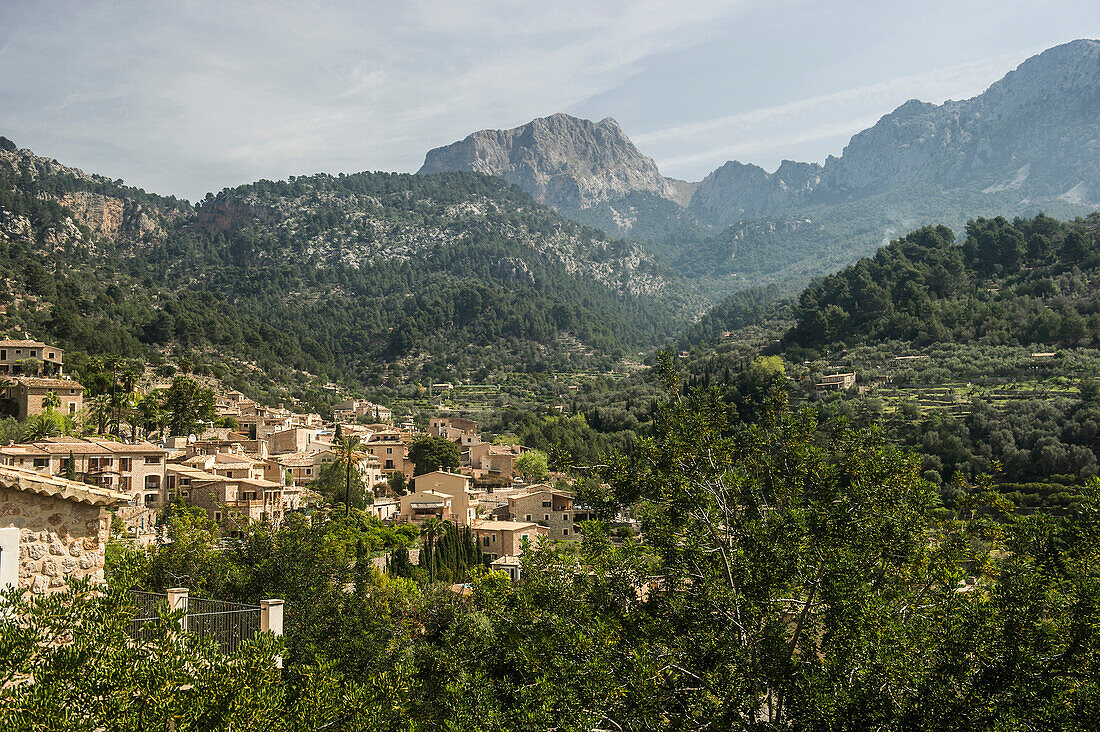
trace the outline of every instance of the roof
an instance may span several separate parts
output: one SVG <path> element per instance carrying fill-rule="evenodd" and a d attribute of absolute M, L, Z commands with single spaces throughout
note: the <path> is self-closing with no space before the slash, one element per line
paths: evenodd
<path fill-rule="evenodd" d="M 443 475 L 453 477 L 462 478 L 468 481 L 470 479 L 469 476 L 458 473 L 454 473 L 442 470 L 437 470 L 415 476 L 414 480 L 416 479 L 423 478 L 434 475 Z"/>
<path fill-rule="evenodd" d="M 440 492 L 429 490 L 419 491 L 407 495 L 414 496 L 419 496 L 426 495 L 448 499 L 453 499 L 453 496 Z"/>
<path fill-rule="evenodd" d="M 572 493 L 558 489 L 552 488 L 548 486 L 531 486 L 526 491 L 508 496 L 507 497 L 508 500 L 514 500 L 546 493 L 556 496 L 570 498 L 574 497 Z"/>
<path fill-rule="evenodd" d="M 533 522 L 501 521 L 474 520 L 472 528 L 475 530 L 488 530 L 511 531 L 526 529 L 538 529 L 539 525 Z"/>
<path fill-rule="evenodd" d="M 0 467 L 0 486 L 14 490 L 48 496 L 93 505 L 106 506 L 130 502 L 130 496 L 95 486 L 59 478 L 49 477 L 29 471 L 6 467 Z"/>
<path fill-rule="evenodd" d="M 122 454 L 168 454 L 167 450 L 148 442 L 139 442 L 130 444 L 103 439 L 62 437 L 36 441 L 28 445 L 51 454 L 79 454 L 83 455 Z"/>
<path fill-rule="evenodd" d="M 40 341 L 20 339 L 13 339 L 11 340 L 5 339 L 0 341 L 0 347 L 47 347 L 47 344 Z"/>
<path fill-rule="evenodd" d="M 83 390 L 84 387 L 77 381 L 69 379 L 60 379 L 29 377 L 16 377 L 14 380 L 18 385 L 36 388 L 58 388 Z"/>
<path fill-rule="evenodd" d="M 315 454 L 299 453 L 289 453 L 280 455 L 270 456 L 269 460 L 275 462 L 284 467 L 312 467 L 315 462 Z"/>

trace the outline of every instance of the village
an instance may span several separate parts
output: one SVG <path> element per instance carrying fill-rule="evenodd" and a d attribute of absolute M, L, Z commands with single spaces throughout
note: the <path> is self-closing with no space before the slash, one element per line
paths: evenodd
<path fill-rule="evenodd" d="M 422 430 L 410 420 L 397 425 L 389 408 L 360 398 L 346 398 L 328 415 L 296 413 L 286 407 L 263 406 L 237 390 L 215 393 L 215 417 L 186 435 L 164 433 L 159 441 L 116 435 L 51 435 L 0 446 L 0 584 L 43 594 L 62 590 L 74 576 L 102 582 L 106 545 L 112 534 L 141 549 L 169 541 L 162 515 L 174 501 L 203 509 L 228 542 L 253 524 L 276 532 L 291 513 L 309 514 L 323 507 L 326 499 L 316 490 L 322 476 L 352 451 L 347 481 L 366 487 L 364 512 L 389 525 L 446 522 L 471 531 L 489 566 L 519 580 L 523 550 L 540 542 L 580 540 L 579 525 L 592 515 L 575 503 L 567 475 L 547 472 L 544 457 L 520 445 L 484 441 L 475 421 L 454 416 L 433 417 Z M 65 375 L 63 350 L 37 340 L 0 340 L 0 371 L 11 411 L 20 421 L 53 414 L 76 416 L 85 412 L 84 386 Z M 453 445 L 459 463 L 418 471 L 412 451 L 417 441 Z"/>

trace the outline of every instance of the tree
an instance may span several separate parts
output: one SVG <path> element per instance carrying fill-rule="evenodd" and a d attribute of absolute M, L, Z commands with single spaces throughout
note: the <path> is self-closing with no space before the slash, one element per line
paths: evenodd
<path fill-rule="evenodd" d="M 65 432 L 66 425 L 63 417 L 51 409 L 31 417 L 26 423 L 25 439 L 32 440 L 38 440 L 61 435 Z"/>
<path fill-rule="evenodd" d="M 545 453 L 535 450 L 529 450 L 520 455 L 515 462 L 515 468 L 523 477 L 526 482 L 535 482 L 544 480 L 549 476 L 548 465 L 548 459 Z"/>
<path fill-rule="evenodd" d="M 671 399 L 655 416 L 653 437 L 640 440 L 638 452 L 614 456 L 602 474 L 623 502 L 638 502 L 648 550 L 655 552 L 659 568 L 650 572 L 648 605 L 663 631 L 647 640 L 649 661 L 663 669 L 661 689 L 650 688 L 659 707 L 680 710 L 678 727 L 745 727 L 760 719 L 782 728 L 796 723 L 813 729 L 839 718 L 860 729 L 882 723 L 877 714 L 923 678 L 922 652 L 941 630 L 932 620 L 962 601 L 955 591 L 961 542 L 947 535 L 933 548 L 926 532 L 926 515 L 935 498 L 931 487 L 920 478 L 918 461 L 894 448 L 877 431 L 840 430 L 823 449 L 814 412 L 789 413 L 781 388 L 773 391 L 756 424 L 743 424 L 717 388 L 689 390 L 684 396 L 670 383 Z M 912 608 L 920 605 L 928 615 L 914 616 Z"/>
<path fill-rule="evenodd" d="M 19 367 L 20 373 L 30 376 L 37 376 L 40 374 L 43 367 L 43 361 L 36 358 L 27 358 L 16 362 Z"/>
<path fill-rule="evenodd" d="M 393 495 L 398 496 L 404 496 L 407 492 L 407 479 L 403 471 L 394 471 L 389 476 L 387 480 L 389 488 Z"/>
<path fill-rule="evenodd" d="M 100 394 L 91 398 L 88 402 L 88 413 L 95 427 L 96 434 L 104 434 L 110 421 L 112 409 L 109 396 L 105 394 Z"/>
<path fill-rule="evenodd" d="M 424 549 L 421 553 L 421 557 L 426 556 L 428 563 L 428 575 L 429 581 L 434 581 L 435 577 L 435 567 L 434 563 L 435 551 L 435 540 L 443 531 L 442 521 L 434 516 L 429 516 L 423 523 L 421 527 L 421 532 L 425 541 Z"/>
<path fill-rule="evenodd" d="M 60 407 L 62 403 L 60 398 L 53 390 L 49 390 L 42 400 L 42 405 L 44 409 L 52 411 Z"/>
<path fill-rule="evenodd" d="M 166 425 L 173 436 L 187 435 L 200 430 L 203 423 L 214 421 L 216 416 L 215 397 L 212 389 L 204 387 L 193 379 L 187 376 L 180 375 L 175 377 L 172 384 L 164 393 L 163 404 L 168 416 Z"/>
<path fill-rule="evenodd" d="M 460 453 L 456 444 L 441 437 L 433 436 L 424 436 L 414 441 L 409 448 L 409 459 L 414 463 L 416 475 L 458 467 L 460 463 Z"/>
<path fill-rule="evenodd" d="M 350 513 L 352 476 L 354 470 L 357 475 L 360 464 L 367 458 L 367 454 L 360 450 L 361 445 L 360 438 L 355 434 L 340 438 L 334 450 L 336 458 L 336 463 L 344 467 L 346 476 L 345 489 L 345 516 Z"/>

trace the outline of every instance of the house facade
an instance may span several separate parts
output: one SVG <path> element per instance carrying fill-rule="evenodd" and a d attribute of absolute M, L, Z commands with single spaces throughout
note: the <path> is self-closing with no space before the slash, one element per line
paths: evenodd
<path fill-rule="evenodd" d="M 62 414 L 74 415 L 83 408 L 83 396 L 84 388 L 80 383 L 67 379 L 27 377 L 16 377 L 8 392 L 15 405 L 17 419 L 23 420 L 46 411 L 43 403 L 52 391 L 61 403 L 55 410 Z"/>
<path fill-rule="evenodd" d="M 574 503 L 573 494 L 546 486 L 534 486 L 527 491 L 508 497 L 506 506 L 495 510 L 494 513 L 512 521 L 534 522 L 546 527 L 551 538 L 569 540 L 580 538 L 576 533 L 575 524 Z"/>
<path fill-rule="evenodd" d="M 435 471 L 417 476 L 413 479 L 414 493 L 431 492 L 450 496 L 452 500 L 453 521 L 460 526 L 469 526 L 475 521 L 478 502 L 475 494 L 471 489 L 471 479 L 465 475 L 443 471 Z"/>
<path fill-rule="evenodd" d="M 0 373 L 12 375 L 25 373 L 24 362 L 30 359 L 42 362 L 42 371 L 47 374 L 59 375 L 63 373 L 63 350 L 43 342 L 29 339 L 19 340 L 2 339 L 0 343 Z"/>
<path fill-rule="evenodd" d="M 481 549 L 493 561 L 506 557 L 515 557 L 523 554 L 525 543 L 529 545 L 549 537 L 549 529 L 532 522 L 512 521 L 498 521 L 476 520 L 471 527 Z"/>
<path fill-rule="evenodd" d="M 106 508 L 128 501 L 129 496 L 93 486 L 8 467 L 0 467 L 0 587 L 17 587 L 37 595 L 63 591 L 71 579 L 85 578 L 101 584 L 104 579 L 105 547 L 110 535 L 111 518 Z"/>

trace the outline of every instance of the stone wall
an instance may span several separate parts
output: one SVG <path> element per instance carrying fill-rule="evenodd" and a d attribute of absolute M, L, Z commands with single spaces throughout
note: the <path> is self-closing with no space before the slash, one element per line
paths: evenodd
<path fill-rule="evenodd" d="M 15 527 L 20 529 L 18 584 L 21 589 L 30 589 L 35 595 L 58 591 L 65 587 L 67 580 L 85 576 L 96 582 L 103 582 L 105 547 L 110 531 L 110 517 L 104 508 L 77 501 L 22 491 L 0 486 L 0 528 Z"/>

